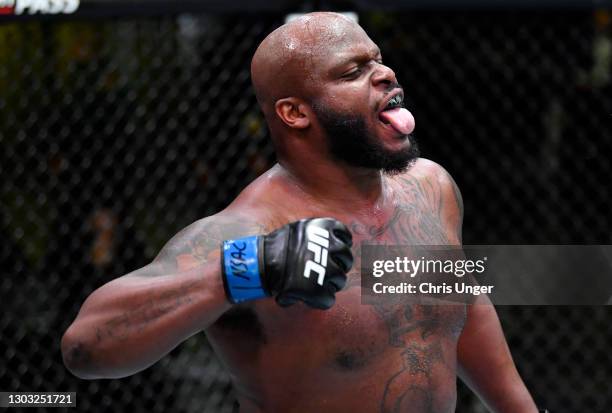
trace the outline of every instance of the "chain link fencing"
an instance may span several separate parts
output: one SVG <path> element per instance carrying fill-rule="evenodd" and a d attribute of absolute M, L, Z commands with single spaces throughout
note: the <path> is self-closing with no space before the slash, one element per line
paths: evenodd
<path fill-rule="evenodd" d="M 107 19 L 84 18 L 33 20 L 0 24 L 0 247 L 2 312 L 0 316 L 0 390 L 5 391 L 77 391 L 78 411 L 187 412 L 236 412 L 230 378 L 214 356 L 203 334 L 191 338 L 154 366 L 124 380 L 77 380 L 62 366 L 59 340 L 87 295 L 115 277 L 147 264 L 175 232 L 197 219 L 222 209 L 251 181 L 274 163 L 274 154 L 250 84 L 249 61 L 257 45 L 285 17 L 280 14 L 191 14 Z M 452 174 L 462 190 L 465 204 L 464 244 L 611 243 L 610 183 L 612 143 L 612 19 L 609 11 L 532 11 L 360 13 L 360 23 L 380 46 L 386 63 L 396 71 L 417 121 L 416 135 L 424 156 L 436 160 Z M 609 411 L 612 407 L 610 383 L 612 376 L 612 311 L 607 307 L 499 307 L 499 314 L 518 368 L 537 401 L 554 412 Z M 485 412 L 474 395 L 460 385 L 458 412 Z"/>

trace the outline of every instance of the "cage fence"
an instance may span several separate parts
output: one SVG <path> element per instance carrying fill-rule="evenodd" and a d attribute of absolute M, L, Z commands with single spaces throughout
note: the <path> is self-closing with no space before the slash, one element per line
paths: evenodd
<path fill-rule="evenodd" d="M 285 16 L 279 13 L 247 14 L 170 13 L 163 15 L 114 18 L 37 19 L 0 24 L 0 260 L 4 272 L 0 284 L 3 308 L 0 318 L 0 388 L 4 391 L 78 391 L 78 411 L 217 412 L 237 411 L 231 381 L 202 334 L 194 336 L 148 370 L 123 380 L 77 380 L 61 365 L 60 338 L 88 294 L 105 282 L 149 263 L 172 234 L 197 219 L 222 209 L 251 181 L 274 163 L 273 150 L 250 83 L 249 61 L 257 45 Z M 558 11 L 553 10 L 456 12 L 423 10 L 411 12 L 360 12 L 360 23 L 381 48 L 385 62 L 394 69 L 417 120 L 416 133 L 423 155 L 445 166 L 462 189 L 465 205 L 464 244 L 521 244 L 611 243 L 610 186 L 612 142 L 612 16 L 608 10 Z M 607 307 L 499 307 L 500 317 L 518 368 L 537 401 L 554 412 L 609 411 L 612 405 L 609 383 L 612 376 L 612 311 Z M 472 393 L 460 384 L 458 412 L 482 412 L 484 408 Z"/>

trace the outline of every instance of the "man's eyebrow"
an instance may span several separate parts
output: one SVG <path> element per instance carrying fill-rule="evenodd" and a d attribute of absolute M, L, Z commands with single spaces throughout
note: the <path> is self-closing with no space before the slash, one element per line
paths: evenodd
<path fill-rule="evenodd" d="M 375 47 L 364 53 L 363 52 L 350 55 L 350 56 L 344 59 L 339 63 L 338 63 L 337 67 L 341 67 L 354 62 L 359 63 L 366 62 L 372 60 L 381 55 L 381 50 L 377 47 Z"/>

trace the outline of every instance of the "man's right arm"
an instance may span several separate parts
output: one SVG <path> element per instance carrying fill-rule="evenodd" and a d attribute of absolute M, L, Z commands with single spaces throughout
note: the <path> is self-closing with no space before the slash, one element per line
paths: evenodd
<path fill-rule="evenodd" d="M 264 233 L 266 229 L 263 225 L 228 215 L 217 215 L 199 221 L 187 227 L 170 240 L 151 264 L 114 280 L 98 288 L 86 299 L 74 321 L 63 336 L 61 347 L 65 364 L 76 375 L 82 378 L 117 378 L 130 375 L 149 367 L 186 339 L 206 328 L 217 320 L 231 305 L 225 295 L 221 273 L 220 248 L 222 240 Z"/>

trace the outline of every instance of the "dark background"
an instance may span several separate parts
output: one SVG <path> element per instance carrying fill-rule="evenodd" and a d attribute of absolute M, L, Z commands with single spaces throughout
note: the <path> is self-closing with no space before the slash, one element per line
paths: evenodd
<path fill-rule="evenodd" d="M 275 162 L 266 127 L 253 95 L 248 71 L 251 54 L 266 34 L 282 22 L 287 11 L 311 11 L 316 3 L 300 3 L 255 13 L 257 3 L 223 12 L 223 4 L 150 2 L 155 6 L 126 2 L 85 2 L 75 15 L 8 17 L 0 21 L 0 285 L 2 312 L 0 316 L 0 391 L 77 391 L 78 411 L 232 412 L 234 401 L 229 378 L 211 352 L 203 333 L 191 338 L 150 369 L 124 380 L 76 380 L 62 365 L 58 342 L 87 295 L 101 284 L 148 263 L 170 236 L 191 222 L 224 208 L 247 184 Z M 556 7 L 545 1 L 516 11 L 506 7 L 484 8 L 476 2 L 446 4 L 442 2 L 389 5 L 376 12 L 364 1 L 334 7 L 359 11 L 360 23 L 381 48 L 386 62 L 396 71 L 417 121 L 416 134 L 424 156 L 442 164 L 461 186 L 465 203 L 464 244 L 612 244 L 610 161 L 612 139 L 612 15 L 609 10 L 568 2 Z M 498 307 L 516 364 L 538 403 L 554 412 L 606 412 L 612 409 L 611 307 Z M 458 412 L 485 411 L 473 395 L 461 385 Z"/>

